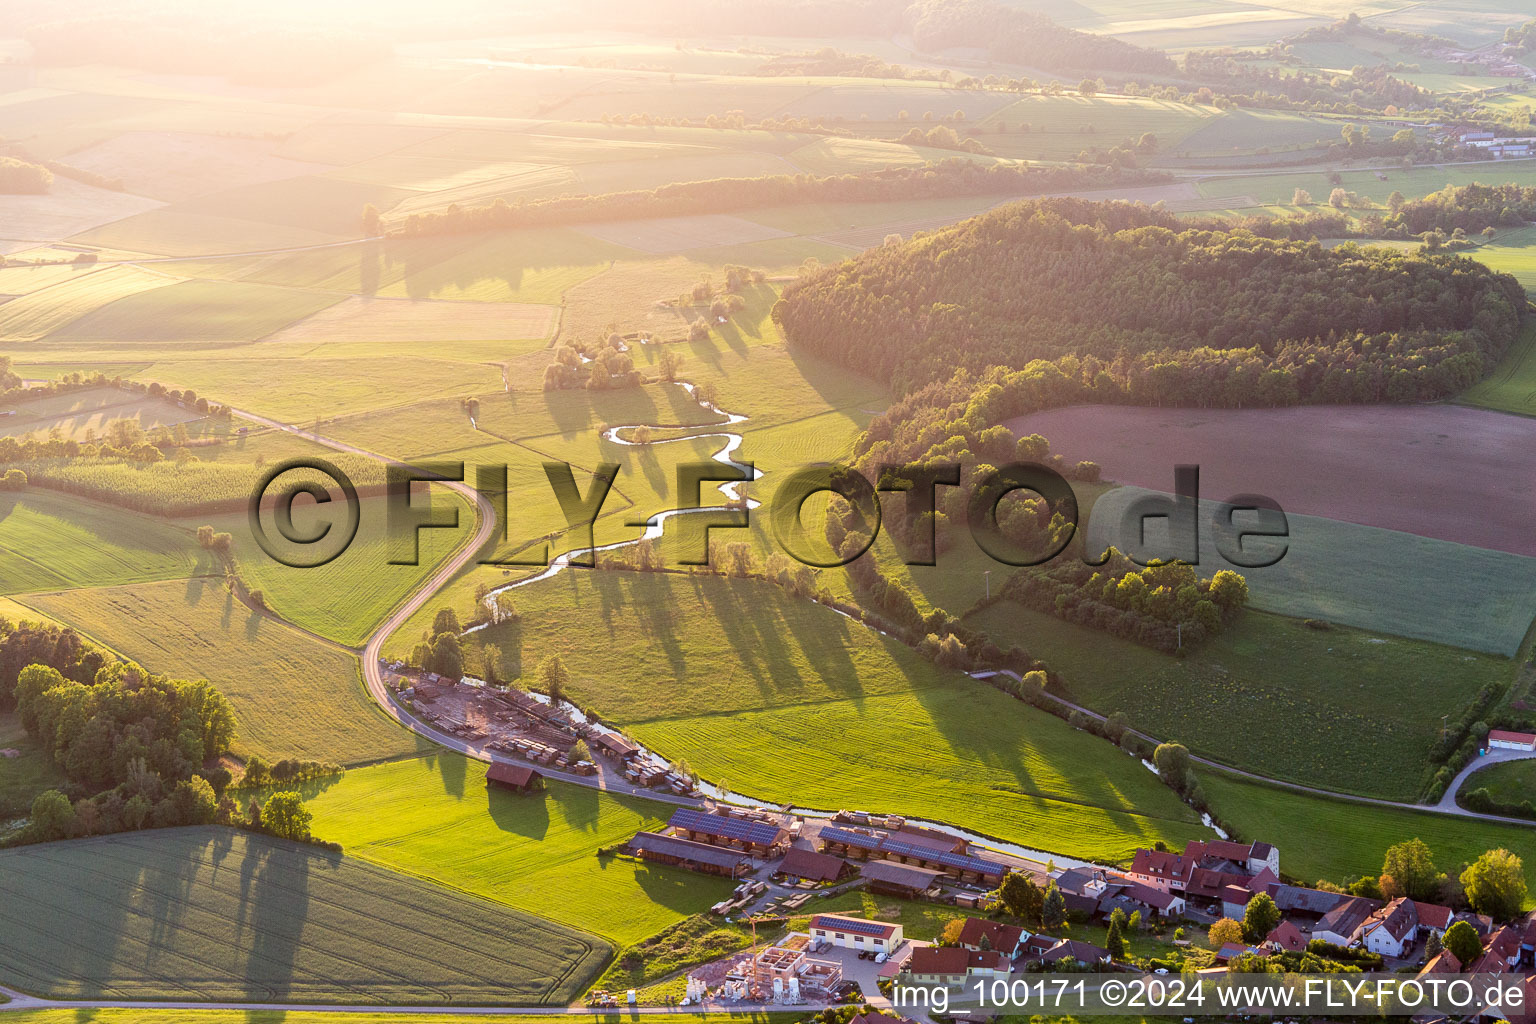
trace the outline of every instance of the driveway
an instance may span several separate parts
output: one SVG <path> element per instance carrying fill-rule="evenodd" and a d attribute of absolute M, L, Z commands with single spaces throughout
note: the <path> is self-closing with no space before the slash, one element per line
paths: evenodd
<path fill-rule="evenodd" d="M 1456 795 L 1469 777 L 1479 770 L 1495 764 L 1536 758 L 1536 752 L 1506 749 L 1493 749 L 1477 757 L 1454 778 L 1441 799 L 1435 806 L 1437 810 L 1448 813 L 1468 813 L 1456 803 Z"/>

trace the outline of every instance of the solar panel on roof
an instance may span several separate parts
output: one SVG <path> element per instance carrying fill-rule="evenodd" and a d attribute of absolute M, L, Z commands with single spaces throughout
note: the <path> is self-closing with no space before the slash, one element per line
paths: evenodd
<path fill-rule="evenodd" d="M 877 936 L 884 935 L 891 929 L 890 925 L 881 922 L 849 918 L 829 918 L 818 916 L 813 922 L 813 927 L 821 928 L 850 933 Z"/>
<path fill-rule="evenodd" d="M 723 838 L 768 846 L 775 842 L 781 830 L 778 826 L 762 822 L 741 819 L 680 807 L 669 820 L 669 826 L 719 836 Z"/>
<path fill-rule="evenodd" d="M 860 848 L 919 859 L 928 862 L 987 875 L 1001 875 L 1006 871 L 1003 865 L 966 854 L 937 851 L 933 848 L 910 843 L 891 836 L 880 837 L 844 829 L 824 827 L 820 833 L 823 840 Z"/>

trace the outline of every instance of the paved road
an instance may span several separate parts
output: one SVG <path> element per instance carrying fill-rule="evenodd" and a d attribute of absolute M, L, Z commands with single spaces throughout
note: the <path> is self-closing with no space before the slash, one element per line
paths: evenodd
<path fill-rule="evenodd" d="M 1536 752 L 1502 749 L 1498 749 L 1476 758 L 1455 777 L 1436 807 L 1437 809 L 1447 813 L 1470 813 L 1456 804 L 1455 797 L 1466 780 L 1477 771 L 1495 764 L 1536 758 Z"/>

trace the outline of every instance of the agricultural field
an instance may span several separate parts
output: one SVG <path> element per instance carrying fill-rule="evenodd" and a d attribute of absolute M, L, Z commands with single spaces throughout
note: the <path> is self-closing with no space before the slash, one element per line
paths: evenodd
<path fill-rule="evenodd" d="M 335 304 L 267 336 L 268 341 L 365 342 L 443 342 L 547 338 L 554 326 L 556 310 L 552 306 L 508 303 L 452 303 L 353 297 Z"/>
<path fill-rule="evenodd" d="M 1511 274 L 1530 292 L 1536 292 L 1536 228 L 1526 228 L 1504 233 L 1489 241 L 1479 245 L 1469 253 L 1476 259 L 1499 271 Z"/>
<path fill-rule="evenodd" d="M 168 287 L 178 282 L 176 278 L 136 267 L 111 266 L 91 271 L 79 271 L 73 276 L 0 305 L 0 338 L 9 341 L 33 341 L 66 327 L 81 317 L 110 304 L 138 293 Z"/>
<path fill-rule="evenodd" d="M 1388 197 L 1396 190 L 1413 199 L 1449 186 L 1514 183 L 1528 186 L 1536 184 L 1536 161 L 1513 160 L 1473 165 L 1429 166 L 1375 170 L 1338 170 L 1342 187 L 1384 208 Z M 1203 197 L 1223 200 L 1246 197 L 1261 205 L 1290 205 L 1298 188 L 1307 190 L 1317 203 L 1325 203 L 1334 185 L 1329 178 L 1330 170 L 1268 172 L 1205 176 L 1195 185 Z"/>
<path fill-rule="evenodd" d="M 226 591 L 221 579 L 196 577 L 186 580 L 26 595 L 21 602 L 156 672 L 179 678 L 206 678 L 230 700 L 238 720 L 234 750 L 239 754 L 257 753 L 270 760 L 293 756 L 356 765 L 423 750 L 425 743 L 399 728 L 374 705 L 363 689 L 356 656 L 246 606 Z"/>
<path fill-rule="evenodd" d="M 185 281 L 119 299 L 99 307 L 50 333 L 50 340 L 71 343 L 110 343 L 151 339 L 164 343 L 242 341 L 261 338 L 336 303 L 337 295 L 252 284 L 214 281 Z"/>
<path fill-rule="evenodd" d="M 0 965 L 7 980 L 24 990 L 57 998 L 326 1003 L 459 1002 L 565 1003 L 577 995 L 584 980 L 611 952 L 593 936 L 527 915 L 495 902 L 389 871 L 348 856 L 221 828 L 159 830 L 0 852 L 0 890 L 5 893 Z"/>
<path fill-rule="evenodd" d="M 1283 855 L 1286 874 L 1307 883 L 1323 880 L 1339 882 L 1347 878 L 1380 874 L 1385 848 L 1404 839 L 1420 838 L 1430 847 L 1439 869 L 1454 875 L 1487 849 L 1504 847 L 1523 858 L 1528 880 L 1536 883 L 1536 831 L 1528 827 L 1430 813 L 1404 808 L 1382 807 L 1300 793 L 1242 779 L 1209 769 L 1196 772 L 1217 817 L 1235 827 L 1240 835 L 1298 836 L 1315 834 L 1329 837 L 1329 842 L 1290 844 Z"/>
<path fill-rule="evenodd" d="M 617 856 L 594 856 L 598 848 L 628 840 L 637 830 L 658 828 L 673 811 L 670 806 L 641 799 L 608 795 L 585 787 L 550 781 L 545 791 L 522 795 L 485 784 L 486 764 L 444 751 L 435 755 L 352 770 L 308 799 L 316 834 L 342 843 L 349 855 L 456 890 L 500 902 L 547 920 L 594 932 L 616 945 L 632 944 L 708 907 L 730 894 L 731 881 Z"/>
<path fill-rule="evenodd" d="M 1458 716 L 1484 684 L 1507 681 L 1513 670 L 1505 659 L 1415 640 L 1384 636 L 1342 626 L 1319 630 L 1282 615 L 1248 611 L 1235 626 L 1179 660 L 1146 647 L 1003 601 L 966 618 L 970 625 L 991 635 L 1001 647 L 1015 642 L 1064 677 L 1063 696 L 1103 713 L 1124 712 L 1134 726 L 1160 739 L 1181 742 L 1200 755 L 1258 773 L 1303 784 L 1402 801 L 1416 799 L 1430 771 L 1423 752 L 1437 739 L 1441 715 Z M 1287 728 L 1273 729 L 1274 716 L 1282 716 Z"/>
<path fill-rule="evenodd" d="M 81 499 L 34 489 L 22 494 L 0 494 L 0 594 L 107 586 L 205 575 L 217 571 L 208 552 L 199 549 L 190 530 Z"/>

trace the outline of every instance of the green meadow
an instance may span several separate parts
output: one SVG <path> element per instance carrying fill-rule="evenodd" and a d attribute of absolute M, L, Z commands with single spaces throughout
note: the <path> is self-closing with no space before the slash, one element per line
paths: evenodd
<path fill-rule="evenodd" d="M 0 495 L 0 593 L 13 594 L 34 591 L 87 588 L 179 578 L 214 572 L 211 555 L 199 549 L 191 532 L 155 519 L 81 499 L 34 488 L 21 495 Z"/>
<path fill-rule="evenodd" d="M 352 770 L 339 779 L 316 785 L 309 801 L 316 834 L 343 844 L 350 856 L 504 904 L 545 919 L 594 932 L 619 946 L 635 942 L 724 899 L 733 887 L 729 880 L 616 856 L 595 856 L 598 848 L 625 841 L 639 830 L 657 830 L 671 814 L 670 806 L 636 798 L 613 796 L 585 787 L 551 781 L 545 791 L 520 795 L 485 783 L 486 764 L 447 751 L 430 756 Z"/>
<path fill-rule="evenodd" d="M 1119 861 L 1158 837 L 1175 844 L 1203 833 L 1192 812 L 1135 761 L 1104 742 L 953 671 L 936 668 L 902 645 L 820 606 L 792 598 L 774 584 L 700 576 L 571 570 L 515 593 L 521 620 L 476 635 L 501 651 L 505 671 L 527 674 L 540 658 L 558 652 L 573 674 L 568 694 L 669 758 L 684 758 L 707 778 L 764 801 L 831 810 L 851 806 L 941 820 L 1051 852 Z"/>

